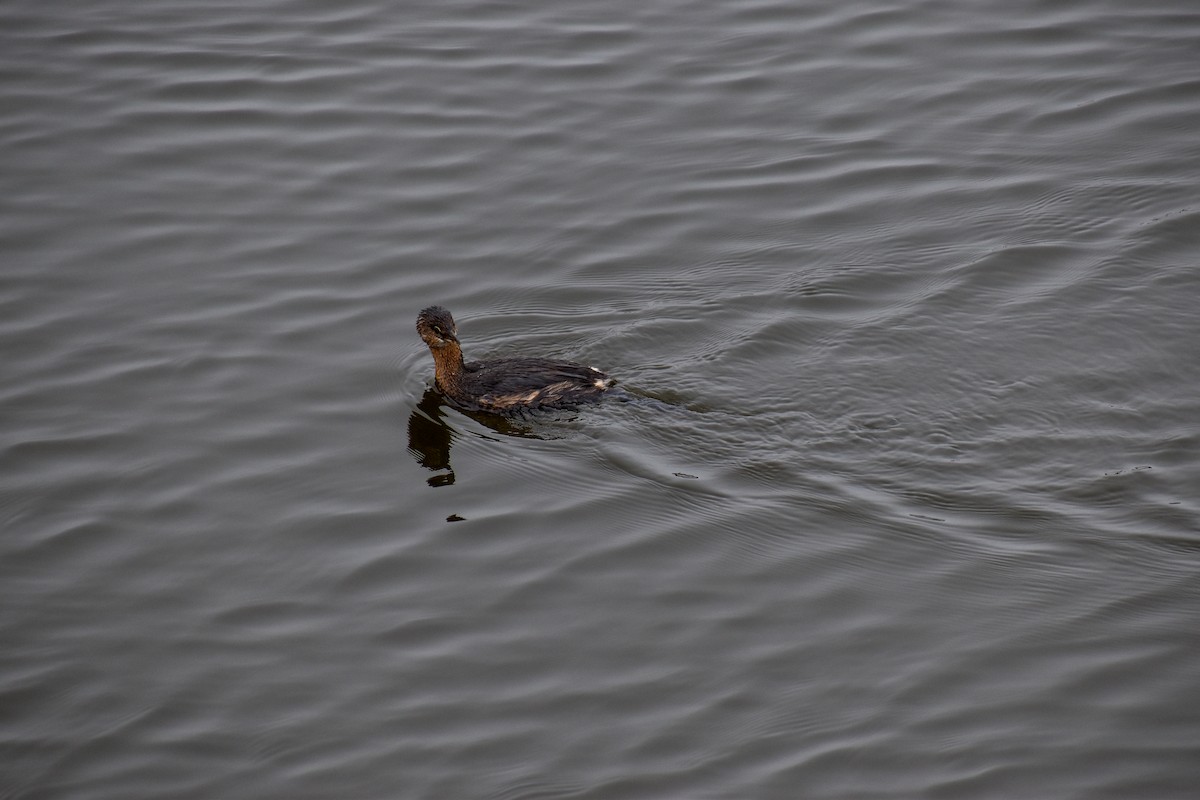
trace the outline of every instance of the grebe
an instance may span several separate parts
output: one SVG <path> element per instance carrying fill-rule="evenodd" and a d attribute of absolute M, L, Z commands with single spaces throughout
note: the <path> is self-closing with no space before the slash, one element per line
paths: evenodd
<path fill-rule="evenodd" d="M 616 382 L 596 368 L 572 362 L 563 362 L 540 358 L 507 358 L 465 363 L 457 333 L 457 327 L 449 311 L 441 306 L 431 306 L 419 312 L 416 328 L 423 341 L 427 344 L 435 362 L 435 383 L 438 390 L 460 407 L 509 415 L 531 409 L 567 409 L 598 400 Z"/>

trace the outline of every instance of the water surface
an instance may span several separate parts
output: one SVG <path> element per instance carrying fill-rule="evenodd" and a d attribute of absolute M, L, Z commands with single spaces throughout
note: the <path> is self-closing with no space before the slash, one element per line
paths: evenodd
<path fill-rule="evenodd" d="M 101 3 L 8 3 L 0 13 L 0 356 L 0 796 L 8 798 L 633 798 L 1192 797 L 1200 780 L 1200 400 L 1200 268 L 1200 13 L 1188 2 L 693 3 L 660 0 L 625 9 L 585 3 Z M 435 302 L 452 308 L 469 357 L 535 353 L 597 364 L 645 399 L 506 426 L 457 413 L 428 391 L 433 363 L 412 329 L 417 310 Z"/>

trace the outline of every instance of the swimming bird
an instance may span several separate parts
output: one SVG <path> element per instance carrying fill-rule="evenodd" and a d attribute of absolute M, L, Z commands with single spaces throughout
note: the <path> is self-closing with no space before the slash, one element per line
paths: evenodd
<path fill-rule="evenodd" d="M 438 390 L 456 405 L 469 410 L 480 410 L 503 414 L 513 414 L 532 409 L 570 409 L 586 403 L 597 402 L 616 382 L 599 369 L 574 362 L 522 357 L 465 362 L 455 321 L 447 309 L 437 305 L 424 308 L 417 317 L 416 330 L 429 348 L 435 364 L 435 384 Z"/>

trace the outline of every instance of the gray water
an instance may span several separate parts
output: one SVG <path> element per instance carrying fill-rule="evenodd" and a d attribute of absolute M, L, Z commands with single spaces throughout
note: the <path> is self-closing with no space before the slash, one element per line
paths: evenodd
<path fill-rule="evenodd" d="M 1194 0 L 857 2 L 214 2 L 94 0 L 0 5 L 0 798 L 1196 798 L 1200 779 L 1200 12 Z M 433 362 L 412 329 L 417 310 L 435 302 L 455 312 L 468 356 L 545 355 L 597 364 L 641 400 L 505 425 L 455 412 L 429 391 Z"/>

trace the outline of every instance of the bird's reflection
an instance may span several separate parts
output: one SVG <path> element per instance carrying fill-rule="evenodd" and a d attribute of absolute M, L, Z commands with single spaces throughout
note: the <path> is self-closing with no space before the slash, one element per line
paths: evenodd
<path fill-rule="evenodd" d="M 450 464 L 450 454 L 452 431 L 444 419 L 443 408 L 439 393 L 430 387 L 410 415 L 408 423 L 408 448 L 422 467 L 441 473 L 426 480 L 431 487 L 453 485 L 454 474 Z"/>
<path fill-rule="evenodd" d="M 440 473 L 427 479 L 427 483 L 434 487 L 451 485 L 456 481 L 450 458 L 450 452 L 453 440 L 458 434 L 446 418 L 444 397 L 436 389 L 429 387 L 410 415 L 408 423 L 408 448 L 420 465 L 432 471 Z M 534 432 L 532 426 L 523 424 L 519 420 L 482 412 L 462 411 L 468 416 L 497 433 L 504 435 L 531 438 L 543 438 Z"/>

